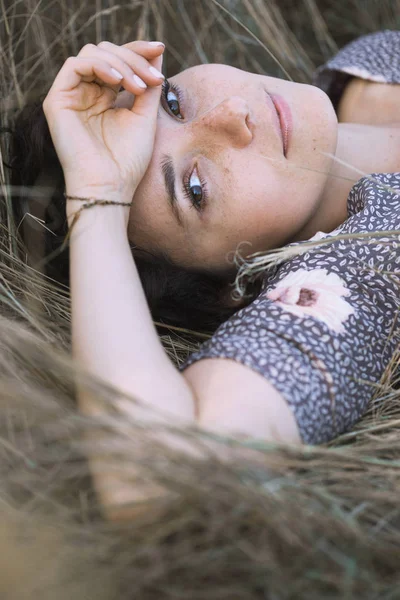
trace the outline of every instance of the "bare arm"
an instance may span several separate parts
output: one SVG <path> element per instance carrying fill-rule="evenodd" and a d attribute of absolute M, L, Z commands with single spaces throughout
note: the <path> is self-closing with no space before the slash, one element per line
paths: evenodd
<path fill-rule="evenodd" d="M 130 249 L 121 208 L 117 206 L 101 206 L 82 211 L 72 233 L 70 243 L 70 276 L 72 323 L 72 346 L 74 358 L 91 373 L 124 392 L 169 415 L 166 420 L 173 424 L 192 424 L 195 418 L 195 400 L 191 387 L 174 366 L 163 349 L 152 321 Z M 110 475 L 96 474 L 96 465 L 92 463 L 95 485 L 104 507 L 138 500 L 137 492 L 133 489 L 126 489 L 117 478 Z M 85 414 L 96 416 L 104 410 L 86 390 L 78 390 L 79 409 Z M 144 419 L 143 411 L 133 403 L 125 403 L 123 408 L 133 418 Z M 117 517 L 118 511 L 113 510 L 109 517 Z"/>
<path fill-rule="evenodd" d="M 155 330 L 131 252 L 120 207 L 114 206 L 105 207 L 99 206 L 83 212 L 72 233 L 70 251 L 70 274 L 72 313 L 72 341 L 74 358 L 90 372 L 124 392 L 138 398 L 166 415 L 166 421 L 173 425 L 196 424 L 214 432 L 298 443 L 300 439 L 294 418 L 286 402 L 270 383 L 247 367 L 230 360 L 210 359 L 194 364 L 181 374 L 167 356 Z M 96 471 L 96 465 L 92 458 L 92 467 L 96 489 L 107 514 L 110 519 L 130 518 L 134 513 L 121 505 L 140 499 L 136 489 L 124 485 L 118 477 Z M 78 390 L 79 408 L 83 413 L 96 416 L 103 410 L 86 390 Z M 125 403 L 124 408 L 132 419 L 143 418 L 142 410 L 133 403 Z M 149 496 L 161 494 L 159 489 L 147 490 Z M 175 445 L 179 441 L 169 438 L 168 443 Z M 184 449 L 190 452 L 195 450 L 186 445 Z"/>

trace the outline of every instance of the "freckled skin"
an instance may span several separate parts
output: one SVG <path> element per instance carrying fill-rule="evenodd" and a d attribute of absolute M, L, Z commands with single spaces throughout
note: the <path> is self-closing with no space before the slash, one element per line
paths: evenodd
<path fill-rule="evenodd" d="M 163 249 L 177 264 L 197 268 L 206 268 L 219 272 L 232 270 L 226 258 L 242 242 L 250 242 L 240 248 L 243 255 L 280 246 L 300 237 L 303 230 L 319 209 L 332 162 L 323 152 L 335 154 L 338 123 L 331 101 L 325 93 L 317 87 L 254 74 L 224 65 L 210 64 L 191 68 L 168 80 L 178 85 L 183 95 L 180 109 L 183 121 L 160 108 L 154 150 L 150 165 L 135 194 L 128 230 L 130 241 L 146 249 Z M 287 157 L 283 155 L 282 141 L 276 130 L 266 92 L 280 95 L 286 100 L 292 112 L 293 126 Z M 181 229 L 170 211 L 164 187 L 160 163 L 164 154 L 171 155 L 175 167 L 178 202 L 187 222 L 187 230 Z M 185 173 L 192 173 L 196 165 L 201 180 L 205 181 L 210 197 L 200 214 L 181 190 Z"/>

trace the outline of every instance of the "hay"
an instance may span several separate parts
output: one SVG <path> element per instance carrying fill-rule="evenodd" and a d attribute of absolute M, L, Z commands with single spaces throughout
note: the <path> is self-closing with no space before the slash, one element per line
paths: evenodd
<path fill-rule="evenodd" d="M 68 291 L 29 266 L 12 218 L 12 195 L 6 166 L 1 169 L 0 304 L 0 597 L 9 600 L 40 599 L 153 600 L 188 598 L 192 600 L 309 599 L 394 599 L 400 597 L 398 565 L 400 556 L 400 400 L 396 378 L 399 356 L 394 356 L 374 394 L 368 413 L 352 431 L 323 446 L 294 448 L 255 440 L 243 442 L 191 428 L 169 432 L 208 454 L 202 461 L 162 445 L 159 425 L 129 421 L 112 405 L 116 392 L 86 375 L 70 358 L 70 309 Z M 42 98 L 63 60 L 89 40 L 112 39 L 116 44 L 140 37 L 167 41 L 167 74 L 202 61 L 226 62 L 245 69 L 282 76 L 286 71 L 294 81 L 309 82 L 313 70 L 345 43 L 363 33 L 396 26 L 395 9 L 391 1 L 352 3 L 304 0 L 293 9 L 292 1 L 220 0 L 234 19 L 213 0 L 167 0 L 78 2 L 18 0 L 1 2 L 1 112 L 4 126 L 10 125 L 24 104 Z M 110 523 L 104 517 L 95 495 L 86 456 L 89 447 L 139 488 L 151 482 L 169 492 L 144 504 L 146 509 L 130 522 Z M 106 416 L 96 420 L 81 416 L 76 409 L 75 384 L 79 379 L 107 406 Z M 167 352 L 178 365 L 202 339 L 172 330 L 161 337 Z M 9 137 L 1 136 L 2 159 L 7 163 Z M 95 430 L 98 437 L 89 444 L 82 433 Z"/>

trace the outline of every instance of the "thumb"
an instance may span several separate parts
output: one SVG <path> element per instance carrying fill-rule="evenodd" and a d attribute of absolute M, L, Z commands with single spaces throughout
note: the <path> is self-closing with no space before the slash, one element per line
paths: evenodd
<path fill-rule="evenodd" d="M 142 94 L 138 96 L 136 96 L 131 110 L 135 114 L 155 120 L 157 116 L 162 88 L 162 81 L 159 85 L 150 87 Z M 162 66 L 163 56 L 161 55 L 149 61 L 152 66 L 153 66 L 161 72 Z"/>

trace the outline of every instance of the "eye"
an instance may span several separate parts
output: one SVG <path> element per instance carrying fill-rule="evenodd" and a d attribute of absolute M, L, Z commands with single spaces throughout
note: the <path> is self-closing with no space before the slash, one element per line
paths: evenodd
<path fill-rule="evenodd" d="M 207 191 L 206 183 L 202 181 L 197 171 L 197 168 L 195 167 L 191 174 L 190 174 L 184 178 L 184 189 L 185 195 L 196 209 L 200 211 L 203 210 L 208 198 Z"/>
<path fill-rule="evenodd" d="M 162 93 L 163 105 L 167 107 L 167 111 L 171 113 L 179 119 L 184 119 L 180 111 L 181 98 L 182 94 L 179 88 L 175 85 L 171 85 L 168 80 L 165 80 L 162 87 Z"/>

